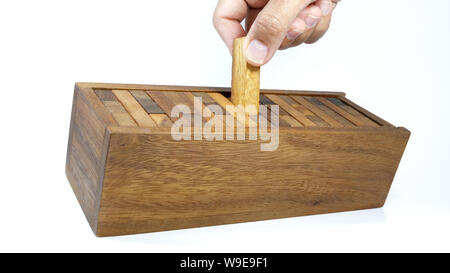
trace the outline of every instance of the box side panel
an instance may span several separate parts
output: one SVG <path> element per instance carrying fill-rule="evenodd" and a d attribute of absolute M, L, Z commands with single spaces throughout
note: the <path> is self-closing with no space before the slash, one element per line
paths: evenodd
<path fill-rule="evenodd" d="M 109 135 L 105 134 L 107 125 L 114 124 L 108 116 L 104 114 L 92 95 L 92 89 L 88 88 L 84 88 L 76 86 L 75 90 L 70 130 L 66 164 L 66 175 L 74 192 L 93 231 L 96 232 L 98 210 L 98 206 L 101 182 L 103 175 L 105 155 L 104 143 L 108 141 Z"/>
<path fill-rule="evenodd" d="M 174 141 L 169 134 L 156 134 L 112 133 L 105 172 L 97 235 L 102 236 L 127 234 L 224 224 L 379 207 L 384 203 L 408 137 L 406 130 L 395 129 L 371 130 L 318 130 L 293 128 L 289 130 L 281 130 L 278 150 L 270 152 L 260 152 L 261 141 Z"/>

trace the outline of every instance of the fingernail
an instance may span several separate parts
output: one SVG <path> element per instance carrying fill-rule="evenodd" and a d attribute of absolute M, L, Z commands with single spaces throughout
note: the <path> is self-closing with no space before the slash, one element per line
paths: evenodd
<path fill-rule="evenodd" d="M 300 34 L 300 32 L 295 30 L 291 30 L 287 32 L 286 38 L 290 41 L 292 41 L 296 39 Z"/>
<path fill-rule="evenodd" d="M 251 41 L 248 46 L 247 48 L 246 55 L 247 59 L 248 59 L 256 64 L 263 64 L 267 56 L 268 52 L 268 48 L 265 44 L 260 41 L 255 39 L 256 40 Z"/>
<path fill-rule="evenodd" d="M 305 20 L 306 25 L 308 28 L 312 28 L 316 26 L 319 21 L 320 18 L 318 17 L 316 17 L 312 15 L 308 15 Z"/>
<path fill-rule="evenodd" d="M 329 1 L 322 1 L 319 6 L 321 10 L 323 16 L 328 16 L 331 11 L 331 2 Z"/>

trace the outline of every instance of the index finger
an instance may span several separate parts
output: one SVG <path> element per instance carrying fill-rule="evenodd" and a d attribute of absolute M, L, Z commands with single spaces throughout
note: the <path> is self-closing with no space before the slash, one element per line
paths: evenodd
<path fill-rule="evenodd" d="M 247 15 L 248 7 L 245 0 L 220 0 L 217 5 L 213 17 L 213 22 L 214 26 L 224 42 L 228 48 L 231 53 L 233 46 L 233 41 L 237 38 L 242 37 L 246 35 L 245 31 L 241 25 L 241 23 Z"/>

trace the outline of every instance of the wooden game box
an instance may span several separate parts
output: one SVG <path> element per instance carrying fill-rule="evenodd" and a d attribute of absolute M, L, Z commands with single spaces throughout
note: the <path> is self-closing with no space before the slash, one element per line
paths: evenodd
<path fill-rule="evenodd" d="M 244 222 L 383 207 L 410 134 L 407 129 L 394 126 L 349 100 L 344 93 L 276 90 L 261 90 L 259 101 L 265 105 L 279 104 L 279 145 L 275 151 L 260 151 L 261 140 L 226 140 L 218 141 L 196 140 L 174 140 L 171 135 L 171 127 L 175 119 L 169 115 L 173 105 L 181 103 L 193 108 L 193 97 L 202 97 L 202 109 L 215 105 L 225 108 L 230 103 L 230 88 L 171 86 L 91 83 L 76 83 L 74 94 L 67 155 L 66 174 L 71 186 L 94 233 L 98 236 L 111 236 Z"/>

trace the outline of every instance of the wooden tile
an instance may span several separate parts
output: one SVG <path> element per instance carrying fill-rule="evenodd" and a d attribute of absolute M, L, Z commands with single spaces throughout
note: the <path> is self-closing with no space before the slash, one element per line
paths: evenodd
<path fill-rule="evenodd" d="M 163 114 L 165 113 L 149 96 L 145 91 L 141 91 L 133 90 L 134 91 L 130 91 L 130 92 L 141 105 L 148 114 Z"/>
<path fill-rule="evenodd" d="M 104 101 L 104 103 L 106 107 L 111 113 L 120 126 L 124 126 L 137 127 L 137 124 L 126 110 L 119 101 Z"/>
<path fill-rule="evenodd" d="M 268 94 L 267 97 L 272 101 L 277 104 L 296 119 L 303 125 L 309 127 L 317 127 L 318 125 L 306 117 L 302 112 L 295 108 L 289 103 L 284 100 L 283 97 L 288 97 L 286 96 L 274 95 Z"/>
<path fill-rule="evenodd" d="M 370 112 L 358 105 L 352 102 L 352 101 L 345 97 L 341 97 L 340 99 L 366 116 L 377 123 L 382 126 L 390 127 L 394 127 L 392 124 L 374 114 Z"/>
<path fill-rule="evenodd" d="M 262 94 L 260 94 L 260 104 L 265 105 L 271 105 L 276 104 L 272 101 L 266 96 Z"/>
<path fill-rule="evenodd" d="M 359 112 L 352 107 L 346 104 L 340 107 L 342 108 L 346 111 L 352 115 L 356 117 L 363 122 L 365 126 L 378 127 L 379 125 L 375 122 L 368 118 L 364 115 Z"/>
<path fill-rule="evenodd" d="M 325 105 L 345 118 L 357 126 L 365 126 L 365 123 L 358 118 L 352 115 L 345 110 L 341 107 L 343 103 L 339 100 L 332 98 L 326 98 L 318 97 L 320 98 L 316 98 Z"/>
<path fill-rule="evenodd" d="M 283 109 L 284 108 L 279 107 L 279 126 L 282 127 L 303 127 L 303 125 L 294 118 L 287 112 Z M 268 106 L 272 105 L 276 104 L 275 103 L 271 101 L 268 97 L 264 95 L 260 95 L 260 100 L 261 104 L 268 105 Z"/>
<path fill-rule="evenodd" d="M 290 96 L 290 97 L 305 107 L 333 127 L 343 127 L 343 125 L 336 120 L 331 116 L 326 113 L 316 106 L 311 103 L 301 96 L 295 95 Z"/>
<path fill-rule="evenodd" d="M 202 103 L 207 106 L 213 104 L 218 105 L 216 101 L 207 93 L 201 92 L 192 92 L 193 96 L 200 97 L 202 98 Z"/>
<path fill-rule="evenodd" d="M 376 127 L 380 126 L 378 124 L 367 117 L 363 114 L 356 110 L 351 106 L 341 100 L 342 99 L 336 98 L 327 98 L 328 101 L 344 110 L 344 111 L 348 113 L 355 118 L 353 122 L 357 120 L 359 125 L 357 126 L 363 126 Z"/>
<path fill-rule="evenodd" d="M 171 113 L 172 110 L 175 105 L 173 101 L 172 103 L 170 96 L 169 98 L 168 95 L 169 92 L 153 91 L 148 91 L 146 92 L 152 99 L 152 100 L 156 102 L 156 103 L 169 117 L 170 118 L 175 121 L 174 119 L 170 117 Z"/>
<path fill-rule="evenodd" d="M 172 122 L 169 117 L 165 114 L 150 114 L 150 117 L 154 120 L 158 127 L 169 128 L 172 126 Z"/>
<path fill-rule="evenodd" d="M 112 91 L 113 90 L 101 89 L 95 89 L 95 92 L 97 96 L 98 96 L 100 100 L 104 102 L 105 101 L 117 101 L 117 100 Z"/>
<path fill-rule="evenodd" d="M 208 93 L 222 108 L 226 109 L 227 106 L 230 105 L 234 107 L 234 104 L 220 93 Z M 251 119 L 250 120 L 247 114 L 246 117 L 246 126 L 257 126 L 257 123 Z M 237 117 L 237 113 L 236 112 L 234 116 L 235 118 Z M 237 120 L 236 122 L 242 123 L 241 121 Z"/>
<path fill-rule="evenodd" d="M 155 123 L 146 112 L 142 107 L 136 100 L 128 91 L 118 90 L 113 90 L 114 95 L 115 95 L 120 102 L 133 118 L 140 127 L 156 127 Z"/>
<path fill-rule="evenodd" d="M 308 96 L 304 96 L 304 98 L 317 107 L 319 107 L 319 108 L 330 116 L 331 116 L 341 124 L 342 124 L 343 127 L 355 127 L 355 125 L 336 112 L 331 109 L 319 101 L 317 97 Z"/>

